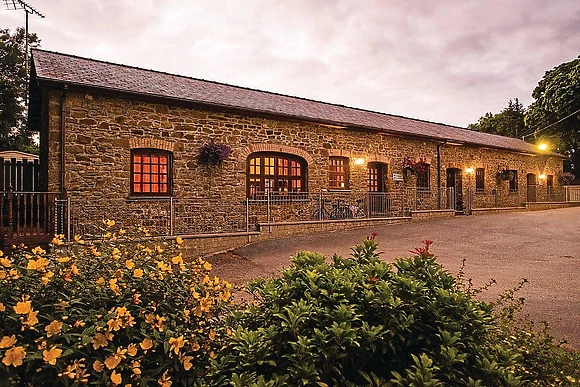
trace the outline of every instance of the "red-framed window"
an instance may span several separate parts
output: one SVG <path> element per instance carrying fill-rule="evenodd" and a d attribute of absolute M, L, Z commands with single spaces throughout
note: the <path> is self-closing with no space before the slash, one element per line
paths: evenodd
<path fill-rule="evenodd" d="M 341 157 L 331 156 L 329 159 L 329 169 L 328 173 L 329 177 L 329 189 L 349 189 L 349 159 L 346 157 Z"/>
<path fill-rule="evenodd" d="M 417 189 L 420 190 L 425 191 L 429 191 L 430 189 L 430 166 L 429 164 L 425 164 L 425 166 L 424 170 L 416 172 L 417 180 Z"/>
<path fill-rule="evenodd" d="M 131 152 L 131 187 L 130 191 L 131 195 L 142 196 L 170 196 L 172 188 L 172 156 L 171 152 L 154 149 L 133 149 Z"/>
<path fill-rule="evenodd" d="M 305 160 L 297 156 L 283 153 L 257 152 L 252 154 L 248 157 L 247 168 L 247 192 L 249 197 L 270 192 L 281 194 L 287 194 L 307 192 L 307 164 Z"/>

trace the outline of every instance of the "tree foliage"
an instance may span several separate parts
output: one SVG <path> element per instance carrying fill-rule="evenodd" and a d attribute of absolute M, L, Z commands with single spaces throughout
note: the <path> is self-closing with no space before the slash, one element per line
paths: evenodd
<path fill-rule="evenodd" d="M 511 98 L 508 102 L 508 106 L 499 113 L 493 115 L 490 111 L 480 118 L 477 123 L 468 125 L 468 129 L 475 130 L 482 132 L 495 134 L 517 138 L 523 135 L 526 129 L 524 118 L 526 112 L 524 107 L 517 97 L 513 101 Z"/>
<path fill-rule="evenodd" d="M 527 126 L 538 131 L 536 137 L 549 141 L 557 152 L 562 153 L 570 157 L 569 169 L 577 175 L 580 170 L 580 56 L 574 60 L 561 64 L 553 69 L 546 72 L 534 90 L 532 95 L 535 100 L 529 107 L 525 119 Z"/>
<path fill-rule="evenodd" d="M 36 146 L 32 138 L 32 133 L 28 130 L 26 122 L 27 111 L 25 104 L 27 92 L 26 56 L 25 42 L 26 34 L 24 28 L 17 28 L 13 34 L 9 29 L 0 29 L 0 150 L 13 149 L 36 153 Z M 37 47 L 41 43 L 36 34 L 29 34 L 29 47 Z"/>

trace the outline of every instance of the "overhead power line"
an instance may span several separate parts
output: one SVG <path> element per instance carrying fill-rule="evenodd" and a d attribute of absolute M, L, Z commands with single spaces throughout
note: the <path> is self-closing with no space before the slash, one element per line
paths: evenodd
<path fill-rule="evenodd" d="M 574 112 L 563 118 L 543 128 L 535 131 L 529 134 L 522 136 L 522 140 L 525 140 L 525 138 L 539 133 L 561 122 L 574 115 L 578 113 L 580 113 L 580 109 L 579 109 Z"/>

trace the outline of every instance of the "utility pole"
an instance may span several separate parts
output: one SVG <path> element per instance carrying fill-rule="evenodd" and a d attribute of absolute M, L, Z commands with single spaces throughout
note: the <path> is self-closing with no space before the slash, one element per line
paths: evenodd
<path fill-rule="evenodd" d="M 46 17 L 23 0 L 4 0 L 5 5 L 7 10 L 18 10 L 23 9 L 25 12 L 25 70 L 28 84 L 28 80 L 29 70 L 28 72 L 29 62 L 28 36 L 29 34 L 28 30 L 29 22 L 29 14 L 33 14 L 39 16 L 41 19 Z M 28 87 L 26 89 L 25 102 L 26 106 L 28 103 Z"/>

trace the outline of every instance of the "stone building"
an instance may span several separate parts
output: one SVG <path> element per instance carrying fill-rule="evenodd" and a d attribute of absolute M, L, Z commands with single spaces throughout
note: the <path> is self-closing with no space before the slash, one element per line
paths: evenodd
<path fill-rule="evenodd" d="M 34 49 L 30 96 L 30 125 L 40 132 L 43 176 L 48 191 L 67 191 L 77 218 L 69 220 L 78 228 L 91 217 L 89 207 L 94 207 L 95 216 L 121 218 L 137 213 L 153 227 L 167 217 L 171 218 L 170 234 L 191 234 L 218 232 L 255 231 L 255 225 L 278 222 L 310 222 L 324 195 L 342 199 L 344 203 L 364 203 L 366 213 L 391 217 L 406 215 L 413 211 L 462 210 L 469 198 L 469 208 L 516 207 L 532 201 L 546 201 L 560 191 L 558 177 L 562 171 L 562 156 L 549 152 L 541 152 L 533 145 L 517 139 L 470 131 L 463 128 L 337 105 L 46 51 Z M 211 167 L 200 162 L 199 156 L 202 146 L 228 146 L 231 152 L 219 166 Z M 283 201 L 284 210 L 274 211 Z"/>

